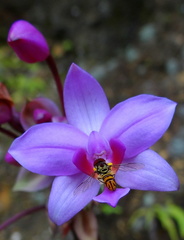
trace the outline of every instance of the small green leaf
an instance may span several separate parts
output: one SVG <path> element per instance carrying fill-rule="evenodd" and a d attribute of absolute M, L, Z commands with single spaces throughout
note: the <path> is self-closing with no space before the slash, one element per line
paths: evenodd
<path fill-rule="evenodd" d="M 137 210 L 131 215 L 131 216 L 129 220 L 129 224 L 132 225 L 140 218 L 143 217 L 145 217 L 147 212 L 147 208 L 141 208 Z"/>
<path fill-rule="evenodd" d="M 165 208 L 159 205 L 155 205 L 154 208 L 155 211 L 158 219 L 160 222 L 163 228 L 167 231 L 169 235 L 171 240 L 179 240 L 178 233 L 177 235 L 177 230 L 173 220 L 165 209 Z"/>
<path fill-rule="evenodd" d="M 145 217 L 145 226 L 150 228 L 152 224 L 154 219 L 155 219 L 156 216 L 155 215 L 154 209 L 152 208 L 151 208 L 147 210 Z"/>
<path fill-rule="evenodd" d="M 178 206 L 174 204 L 169 203 L 168 205 L 167 203 L 167 207 L 166 210 L 171 217 L 175 220 L 178 226 L 179 230 L 179 232 L 182 238 L 184 238 L 184 213 L 183 209 Z"/>
<path fill-rule="evenodd" d="M 122 213 L 122 207 L 118 206 L 115 207 L 117 208 L 114 208 L 106 204 L 101 204 L 101 211 L 105 214 L 107 215 L 116 214 L 118 215 Z"/>

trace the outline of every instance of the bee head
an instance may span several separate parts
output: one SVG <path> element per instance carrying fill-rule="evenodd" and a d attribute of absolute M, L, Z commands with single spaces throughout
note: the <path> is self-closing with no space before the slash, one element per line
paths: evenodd
<path fill-rule="evenodd" d="M 98 159 L 94 162 L 94 168 L 97 173 L 102 174 L 107 173 L 108 169 L 109 171 L 109 166 L 107 164 L 104 159 L 100 158 Z"/>

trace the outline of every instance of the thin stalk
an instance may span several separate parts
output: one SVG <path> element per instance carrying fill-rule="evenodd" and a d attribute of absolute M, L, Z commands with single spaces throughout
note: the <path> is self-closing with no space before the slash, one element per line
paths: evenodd
<path fill-rule="evenodd" d="M 14 139 L 20 136 L 18 136 L 18 135 L 14 133 L 10 130 L 4 128 L 0 126 L 0 132 L 7 135 L 8 136 Z"/>
<path fill-rule="evenodd" d="M 73 228 L 72 226 L 71 231 L 73 235 L 74 240 L 79 240 L 79 239 Z"/>
<path fill-rule="evenodd" d="M 46 209 L 45 205 L 39 205 L 41 206 L 37 206 L 23 211 L 17 214 L 10 218 L 6 221 L 0 225 L 0 231 L 6 228 L 11 225 L 11 224 L 24 217 L 28 215 L 32 214 L 41 210 L 45 210 Z"/>
<path fill-rule="evenodd" d="M 63 112 L 64 117 L 65 115 L 64 103 L 63 96 L 63 88 L 59 73 L 55 62 L 52 56 L 53 55 L 49 55 L 46 60 L 47 63 L 53 75 L 57 89 L 61 105 L 62 110 Z"/>

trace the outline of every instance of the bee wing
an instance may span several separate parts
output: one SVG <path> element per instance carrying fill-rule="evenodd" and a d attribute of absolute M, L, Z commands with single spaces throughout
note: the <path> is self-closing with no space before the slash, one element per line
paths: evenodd
<path fill-rule="evenodd" d="M 113 165 L 113 168 L 115 168 L 121 171 L 125 171 L 123 172 L 129 171 L 133 171 L 138 170 L 144 168 L 144 164 L 140 163 L 129 163 L 125 164 L 117 164 Z"/>
<path fill-rule="evenodd" d="M 94 180 L 95 179 L 89 176 L 88 178 L 84 180 L 81 184 L 80 183 L 76 189 L 75 189 L 73 194 L 76 195 L 80 194 L 81 193 L 86 191 L 92 184 Z"/>

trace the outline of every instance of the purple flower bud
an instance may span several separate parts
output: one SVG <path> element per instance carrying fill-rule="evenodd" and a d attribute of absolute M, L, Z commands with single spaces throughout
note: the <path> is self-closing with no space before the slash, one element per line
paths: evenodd
<path fill-rule="evenodd" d="M 8 34 L 8 40 L 7 38 L 8 43 L 13 49 L 20 59 L 28 63 L 33 63 L 46 60 L 46 59 L 49 55 L 50 54 L 48 45 L 45 38 L 44 37 L 35 27 L 28 22 L 24 20 L 19 20 L 15 22 L 14 22 L 11 27 Z"/>
<path fill-rule="evenodd" d="M 7 89 L 4 84 L 0 83 L 0 124 L 2 124 L 10 121 L 12 117 L 12 110 L 13 102 L 9 94 Z"/>
<path fill-rule="evenodd" d="M 34 119 L 36 123 L 51 122 L 52 120 L 52 116 L 48 111 L 44 109 L 38 109 L 40 108 L 36 109 L 33 111 L 33 119 Z"/>
<path fill-rule="evenodd" d="M 11 110 L 9 106 L 5 104 L 0 102 L 0 124 L 6 123 L 10 121 L 11 119 L 12 114 Z"/>
<path fill-rule="evenodd" d="M 22 109 L 20 117 L 20 121 L 24 129 L 26 130 L 33 125 L 46 122 L 51 122 L 64 121 L 64 119 L 60 111 L 57 106 L 54 102 L 47 98 L 41 97 L 39 97 L 27 102 L 23 109 Z"/>
<path fill-rule="evenodd" d="M 20 167 L 20 164 L 11 156 L 12 155 L 7 152 L 5 156 L 5 161 L 10 164 L 16 166 Z"/>

